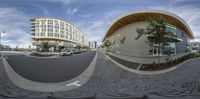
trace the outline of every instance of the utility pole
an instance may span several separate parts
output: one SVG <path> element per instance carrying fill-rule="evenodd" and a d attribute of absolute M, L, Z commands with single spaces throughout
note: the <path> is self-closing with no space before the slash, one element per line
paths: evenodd
<path fill-rule="evenodd" d="M 3 32 L 0 32 L 0 54 L 2 58 L 3 56 L 3 55 L 1 51 L 2 51 L 2 47 L 1 40 L 2 36 L 1 38 L 1 34 L 5 34 L 5 31 L 1 31 Z"/>

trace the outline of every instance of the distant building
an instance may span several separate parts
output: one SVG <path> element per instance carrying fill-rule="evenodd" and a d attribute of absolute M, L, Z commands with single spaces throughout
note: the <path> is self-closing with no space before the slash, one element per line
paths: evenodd
<path fill-rule="evenodd" d="M 94 42 L 90 42 L 90 44 L 89 42 L 90 48 L 95 49 L 98 47 L 97 42 L 95 40 Z"/>
<path fill-rule="evenodd" d="M 190 50 L 193 54 L 194 53 L 200 54 L 200 42 L 191 42 L 190 45 Z"/>
<path fill-rule="evenodd" d="M 89 47 L 89 37 L 78 28 L 75 26 L 65 21 L 57 19 L 49 18 L 32 18 L 31 21 L 31 27 L 32 39 L 36 41 L 32 44 L 37 47 L 35 48 L 40 48 L 43 46 L 44 42 L 48 44 L 48 45 L 52 51 L 66 49 L 70 49 L 83 48 Z"/>

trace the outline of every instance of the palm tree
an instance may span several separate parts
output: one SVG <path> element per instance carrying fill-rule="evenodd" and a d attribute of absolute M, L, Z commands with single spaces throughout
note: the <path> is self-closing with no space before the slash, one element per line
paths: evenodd
<path fill-rule="evenodd" d="M 136 40 L 140 38 L 141 36 L 145 35 L 147 36 L 149 41 L 154 43 L 155 44 L 159 45 L 158 46 L 158 66 L 160 66 L 160 59 L 161 49 L 167 45 L 168 45 L 168 38 L 166 38 L 166 35 L 172 34 L 166 31 L 166 25 L 167 25 L 164 20 L 160 18 L 159 20 L 151 21 L 149 23 L 149 27 L 148 25 L 146 29 L 142 28 L 137 28 L 136 33 L 137 31 L 138 35 L 135 39 Z"/>

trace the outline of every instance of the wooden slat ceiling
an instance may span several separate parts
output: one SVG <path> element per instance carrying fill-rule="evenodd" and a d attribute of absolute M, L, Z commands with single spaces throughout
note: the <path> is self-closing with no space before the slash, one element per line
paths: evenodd
<path fill-rule="evenodd" d="M 183 31 L 187 34 L 189 38 L 193 38 L 193 35 L 191 31 L 189 31 L 191 30 L 187 28 L 187 26 L 178 19 L 175 18 L 169 15 L 158 13 L 136 13 L 138 14 L 134 14 L 126 16 L 118 20 L 110 27 L 105 36 L 103 40 L 104 40 L 110 36 L 119 29 L 128 24 L 130 24 L 134 22 L 144 21 L 148 21 L 157 20 L 161 18 L 163 18 L 165 22 L 166 22 L 177 27 Z"/>

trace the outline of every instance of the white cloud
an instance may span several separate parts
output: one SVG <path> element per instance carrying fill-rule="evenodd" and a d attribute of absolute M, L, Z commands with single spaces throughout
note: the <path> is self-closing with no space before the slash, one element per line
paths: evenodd
<path fill-rule="evenodd" d="M 67 14 L 72 15 L 74 15 L 77 11 L 78 13 L 78 8 L 68 8 L 67 10 Z"/>
<path fill-rule="evenodd" d="M 200 6 L 200 4 L 196 2 L 198 1 L 196 0 L 176 0 L 178 1 L 174 1 L 169 4 L 165 6 L 158 6 L 150 7 L 151 9 L 155 9 L 166 10 L 170 12 L 174 13 L 182 18 L 186 21 L 193 32 L 195 39 L 200 40 L 200 32 L 199 34 L 200 28 L 199 29 L 200 25 L 200 7 L 197 6 L 198 5 Z M 185 2 L 190 2 L 188 3 Z"/>
<path fill-rule="evenodd" d="M 28 45 L 33 45 L 31 44 L 32 42 L 30 32 L 28 29 L 30 28 L 30 24 L 28 16 L 27 17 L 24 13 L 12 8 L 0 8 L 0 26 L 0 31 L 5 31 L 6 33 L 2 35 L 2 42 L 3 44 L 8 45 L 12 47 L 16 47 L 18 45 L 25 45 L 22 47 L 28 47 Z"/>
<path fill-rule="evenodd" d="M 55 2 L 60 2 L 66 5 L 71 3 L 72 2 L 77 1 L 75 0 L 44 0 L 42 1 Z"/>
<path fill-rule="evenodd" d="M 90 14 L 86 14 L 84 15 L 79 15 L 80 18 L 88 18 L 93 16 Z"/>
<path fill-rule="evenodd" d="M 43 11 L 45 15 L 50 16 L 50 14 L 48 10 L 41 6 L 34 4 L 31 5 L 35 7 L 36 7 L 42 10 Z"/>
<path fill-rule="evenodd" d="M 109 27 L 110 23 L 112 23 L 112 21 L 120 15 L 123 11 L 119 10 L 111 10 L 113 11 L 109 11 L 105 13 L 104 12 L 101 16 L 91 17 L 93 18 L 89 20 L 91 21 L 79 20 L 78 19 L 75 23 L 78 27 L 90 37 L 90 41 L 97 41 L 99 45 L 100 43 L 101 45 L 102 39 L 106 33 L 106 32 Z"/>
<path fill-rule="evenodd" d="M 99 21 L 97 21 L 93 22 L 93 23 L 90 27 L 91 29 L 95 29 L 103 26 L 104 24 L 105 26 L 105 21 L 101 20 Z"/>

